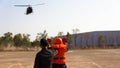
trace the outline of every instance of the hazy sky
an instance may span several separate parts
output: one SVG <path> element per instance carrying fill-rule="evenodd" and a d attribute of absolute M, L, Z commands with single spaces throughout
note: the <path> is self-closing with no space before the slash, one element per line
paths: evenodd
<path fill-rule="evenodd" d="M 22 33 L 27 33 L 31 35 L 31 39 L 34 39 L 37 34 L 37 33 L 42 32 L 45 30 L 46 30 L 49 36 L 55 36 L 59 33 L 57 32 L 64 32 L 65 36 L 67 32 L 70 32 L 72 35 L 72 29 L 74 29 L 78 28 L 80 31 L 80 33 L 83 32 L 97 31 L 110 30 L 120 30 L 120 0 L 0 0 L 0 35 L 2 35 L 7 32 L 12 32 L 13 34 Z M 36 4 L 40 4 L 41 3 L 46 3 L 43 5 L 37 6 L 33 6 L 34 13 L 33 13 L 29 15 L 25 15 L 26 9 L 28 7 L 16 7 L 13 5 L 26 4 L 32 4 L 32 5 Z"/>

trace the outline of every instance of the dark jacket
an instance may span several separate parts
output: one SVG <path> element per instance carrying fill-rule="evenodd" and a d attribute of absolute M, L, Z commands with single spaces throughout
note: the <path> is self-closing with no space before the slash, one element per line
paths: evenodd
<path fill-rule="evenodd" d="M 34 64 L 34 68 L 52 68 L 52 59 L 53 55 L 52 51 L 47 49 L 43 48 L 41 51 L 36 54 L 36 56 Z"/>

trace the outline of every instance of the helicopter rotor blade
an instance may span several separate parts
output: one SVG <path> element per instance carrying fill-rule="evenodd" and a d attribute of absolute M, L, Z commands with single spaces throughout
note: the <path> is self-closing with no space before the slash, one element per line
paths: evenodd
<path fill-rule="evenodd" d="M 29 5 L 15 5 L 13 6 L 20 7 L 26 7 L 33 6 L 44 5 L 46 3 L 41 3 L 41 4 Z"/>
<path fill-rule="evenodd" d="M 42 3 L 40 4 L 36 4 L 31 6 L 33 6 L 44 5 L 46 3 Z"/>
<path fill-rule="evenodd" d="M 20 7 L 27 7 L 32 5 L 15 5 L 13 6 Z"/>

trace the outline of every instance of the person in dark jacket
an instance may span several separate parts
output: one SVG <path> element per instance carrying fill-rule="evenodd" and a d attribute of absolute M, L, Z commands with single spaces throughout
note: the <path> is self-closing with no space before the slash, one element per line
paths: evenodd
<path fill-rule="evenodd" d="M 47 48 L 49 45 L 47 40 L 45 39 L 41 39 L 40 42 L 40 47 L 42 48 L 41 51 L 39 51 L 36 55 L 35 61 L 34 64 L 34 68 L 52 68 L 52 62 L 53 54 L 52 50 L 51 50 Z"/>

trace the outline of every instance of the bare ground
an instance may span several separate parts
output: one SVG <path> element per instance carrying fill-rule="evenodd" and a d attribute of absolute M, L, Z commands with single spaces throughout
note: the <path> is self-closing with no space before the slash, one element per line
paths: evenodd
<path fill-rule="evenodd" d="M 67 67 L 70 68 L 120 68 L 120 49 L 98 49 L 96 50 L 71 50 L 67 52 Z M 35 55 L 37 52 L 35 51 L 31 51 L 33 52 L 0 52 L 0 68 L 33 68 L 34 63 Z"/>

